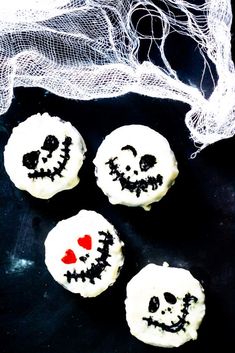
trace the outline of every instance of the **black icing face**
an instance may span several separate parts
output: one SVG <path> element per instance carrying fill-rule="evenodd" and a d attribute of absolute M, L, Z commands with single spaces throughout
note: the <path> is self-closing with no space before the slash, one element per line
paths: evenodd
<path fill-rule="evenodd" d="M 146 154 L 139 156 L 135 148 L 130 145 L 126 145 L 121 148 L 121 153 L 128 153 L 128 163 L 123 163 L 120 157 L 115 157 L 106 162 L 109 167 L 110 171 L 110 175 L 114 176 L 113 181 L 116 181 L 120 183 L 122 190 L 126 189 L 130 191 L 131 193 L 135 193 L 138 198 L 142 192 L 147 192 L 149 187 L 155 190 L 162 185 L 163 181 L 162 175 L 158 174 L 154 174 L 153 169 L 157 163 L 156 157 L 150 154 Z"/>
<path fill-rule="evenodd" d="M 160 328 L 164 331 L 174 333 L 176 333 L 182 330 L 185 331 L 185 326 L 190 324 L 188 323 L 187 318 L 189 311 L 188 312 L 191 303 L 195 303 L 199 300 L 194 296 L 193 296 L 188 293 L 185 295 L 183 299 L 177 299 L 173 294 L 169 292 L 165 292 L 161 298 L 161 302 L 158 296 L 151 297 L 148 304 L 148 308 L 149 316 L 141 318 L 146 322 L 148 326 L 152 326 L 156 328 Z M 163 320 L 167 316 L 167 322 Z M 180 312 L 178 312 L 180 306 Z M 180 300 L 180 303 L 177 302 Z"/>
<path fill-rule="evenodd" d="M 70 137 L 66 137 L 61 143 L 61 147 L 58 139 L 53 135 L 48 135 L 45 139 L 43 144 L 39 149 L 35 151 L 31 151 L 23 155 L 22 164 L 28 169 L 32 171 L 28 173 L 28 177 L 32 179 L 45 178 L 50 178 L 53 182 L 55 177 L 56 176 L 62 177 L 62 173 L 66 168 L 67 161 L 70 159 L 70 148 L 69 148 L 72 143 L 72 139 Z M 59 149 L 59 158 L 57 153 L 55 157 L 55 151 L 58 152 Z M 50 164 L 53 160 L 53 166 Z"/>
<path fill-rule="evenodd" d="M 73 249 L 66 249 L 64 257 L 60 260 L 66 265 L 73 265 L 73 271 L 68 270 L 64 275 L 67 279 L 67 283 L 71 283 L 73 281 L 77 282 L 80 278 L 84 282 L 88 281 L 92 284 L 95 284 L 96 279 L 100 280 L 103 272 L 109 265 L 108 259 L 110 256 L 110 246 L 112 246 L 114 242 L 112 234 L 110 232 L 98 231 L 99 237 L 98 242 L 101 246 L 95 249 L 93 243 L 92 236 L 87 234 L 77 239 L 78 246 L 84 250 L 83 255 L 77 258 Z M 97 252 L 100 254 L 97 256 L 93 256 Z M 86 264 L 81 267 L 81 263 Z M 79 267 L 84 269 L 80 270 L 79 271 Z"/>

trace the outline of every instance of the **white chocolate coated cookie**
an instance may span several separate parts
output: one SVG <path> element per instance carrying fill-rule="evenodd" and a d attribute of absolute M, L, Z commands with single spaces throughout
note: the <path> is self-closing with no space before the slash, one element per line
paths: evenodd
<path fill-rule="evenodd" d="M 107 136 L 100 146 L 94 159 L 95 169 L 95 174 L 97 178 L 97 184 L 108 197 L 111 204 L 122 204 L 128 206 L 140 206 L 147 210 L 151 209 L 151 204 L 160 200 L 167 192 L 170 187 L 173 183 L 178 174 L 177 163 L 174 154 L 171 149 L 167 140 L 160 134 L 154 130 L 144 125 L 127 125 L 116 129 Z"/>
<path fill-rule="evenodd" d="M 68 290 L 74 293 L 78 293 L 84 297 L 94 297 L 100 294 L 116 281 L 124 261 L 122 252 L 123 242 L 119 239 L 116 229 L 102 216 L 94 211 L 81 210 L 78 214 L 65 220 L 60 221 L 49 233 L 45 242 L 45 262 L 48 269 L 54 279 Z"/>
<path fill-rule="evenodd" d="M 130 280 L 127 286 L 127 297 L 125 302 L 126 308 L 126 318 L 132 334 L 140 340 L 148 344 L 161 347 L 177 347 L 192 339 L 197 339 L 197 331 L 205 314 L 205 298 L 203 289 L 199 282 L 193 277 L 189 271 L 182 268 L 177 268 L 165 266 L 160 266 L 153 264 L 149 264 Z"/>
<path fill-rule="evenodd" d="M 78 131 L 72 126 L 70 122 L 66 122 L 57 117 L 51 116 L 48 113 L 40 114 L 39 113 L 30 117 L 13 129 L 12 133 L 5 148 L 4 155 L 4 160 L 5 168 L 10 178 L 19 189 L 28 191 L 32 196 L 46 200 L 62 190 L 71 189 L 79 183 L 78 173 L 83 163 L 85 156 L 86 148 L 84 140 Z"/>

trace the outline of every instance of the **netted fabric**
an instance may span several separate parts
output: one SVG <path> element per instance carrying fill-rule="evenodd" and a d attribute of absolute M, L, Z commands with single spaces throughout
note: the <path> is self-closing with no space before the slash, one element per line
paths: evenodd
<path fill-rule="evenodd" d="M 13 94 L 13 87 L 21 86 L 28 87 L 41 87 L 63 97 L 85 100 L 123 95 L 129 91 L 153 97 L 173 99 L 187 103 L 192 107 L 186 115 L 185 121 L 195 143 L 203 147 L 221 139 L 233 136 L 235 132 L 235 71 L 231 56 L 231 33 L 232 13 L 230 0 L 208 0 L 202 1 L 166 0 L 34 0 L 8 0 L 0 3 L 0 114 L 6 112 L 10 105 Z M 210 96 L 206 97 L 202 88 L 183 81 L 172 67 L 165 50 L 167 41 L 173 32 L 192 39 L 200 53 L 204 66 L 201 76 L 202 83 L 206 70 L 210 72 L 213 88 Z M 148 45 L 148 52 L 144 60 L 140 59 L 140 50 L 144 39 Z M 161 66 L 155 62 L 152 52 L 153 47 L 157 48 L 161 58 Z M 144 31 L 143 23 L 147 24 Z"/>

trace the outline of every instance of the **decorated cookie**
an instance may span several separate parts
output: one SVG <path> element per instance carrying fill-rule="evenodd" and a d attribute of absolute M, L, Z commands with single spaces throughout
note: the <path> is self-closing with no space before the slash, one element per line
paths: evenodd
<path fill-rule="evenodd" d="M 123 243 L 119 238 L 115 229 L 103 216 L 93 211 L 82 210 L 76 215 L 68 219 L 60 221 L 49 233 L 45 242 L 45 262 L 49 271 L 56 281 L 73 293 L 78 293 L 84 297 L 95 297 L 101 293 L 114 283 L 123 264 L 124 258 L 122 252 Z"/>
<path fill-rule="evenodd" d="M 167 140 L 160 134 L 147 126 L 139 125 L 127 125 L 114 130 L 111 134 L 106 137 L 100 146 L 94 160 L 96 177 L 98 185 L 108 197 L 111 204 L 121 204 L 129 206 L 142 206 L 146 211 L 150 209 L 152 203 L 160 200 L 166 193 L 178 175 L 177 162 Z"/>
<path fill-rule="evenodd" d="M 192 339 L 197 339 L 197 330 L 205 314 L 204 293 L 203 289 L 199 282 L 192 276 L 190 272 L 184 269 L 165 266 L 158 266 L 154 264 L 149 264 L 130 280 L 127 286 L 126 311 L 126 318 L 132 334 L 140 340 L 148 344 L 161 347 L 177 347 Z"/>
<path fill-rule="evenodd" d="M 28 191 L 30 194 L 38 198 L 47 199 L 59 192 L 66 189 L 71 189 L 79 183 L 78 173 L 83 163 L 85 157 L 86 147 L 83 139 L 79 132 L 68 122 L 66 122 L 57 117 L 51 117 L 48 113 L 40 114 L 39 113 L 30 117 L 13 129 L 12 133 L 5 148 L 4 157 L 4 162 L 6 170 L 14 184 L 20 189 Z"/>

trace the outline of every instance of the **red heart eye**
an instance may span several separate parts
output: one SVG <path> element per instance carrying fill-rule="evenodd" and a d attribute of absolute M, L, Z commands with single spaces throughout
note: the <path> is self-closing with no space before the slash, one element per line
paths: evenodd
<path fill-rule="evenodd" d="M 91 250 L 92 246 L 92 239 L 90 235 L 85 235 L 82 237 L 78 238 L 78 243 L 79 245 L 87 250 Z"/>
<path fill-rule="evenodd" d="M 74 250 L 68 249 L 67 251 L 66 249 L 65 256 L 60 260 L 66 264 L 69 264 L 76 263 L 77 259 L 73 251 Z"/>

